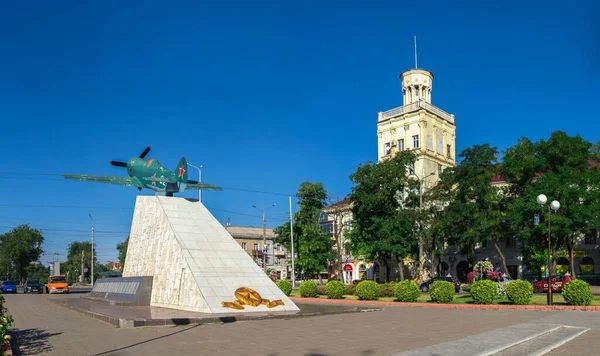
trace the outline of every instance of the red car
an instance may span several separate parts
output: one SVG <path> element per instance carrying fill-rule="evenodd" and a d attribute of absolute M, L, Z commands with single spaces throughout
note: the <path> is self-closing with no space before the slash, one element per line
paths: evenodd
<path fill-rule="evenodd" d="M 543 278 L 543 279 L 532 284 L 533 285 L 534 293 L 538 293 L 547 292 L 548 288 L 548 277 Z M 564 282 L 564 277 L 559 275 L 560 276 L 555 276 L 553 285 L 552 286 L 552 291 L 555 292 L 562 292 L 562 290 Z"/>

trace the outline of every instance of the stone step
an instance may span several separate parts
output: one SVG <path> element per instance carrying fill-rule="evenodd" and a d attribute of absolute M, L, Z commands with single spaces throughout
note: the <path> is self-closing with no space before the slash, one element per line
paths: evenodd
<path fill-rule="evenodd" d="M 545 333 L 493 354 L 495 356 L 510 356 L 519 355 L 536 356 L 543 355 L 564 344 L 579 336 L 589 330 L 589 328 L 574 327 L 566 326 L 562 326 L 549 332 Z"/>

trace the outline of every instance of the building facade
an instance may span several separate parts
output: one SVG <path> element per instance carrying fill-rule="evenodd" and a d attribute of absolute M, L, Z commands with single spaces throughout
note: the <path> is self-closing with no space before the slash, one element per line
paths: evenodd
<path fill-rule="evenodd" d="M 377 127 L 378 145 L 378 160 L 382 161 L 398 152 L 406 150 L 413 150 L 417 156 L 414 167 L 409 167 L 418 179 L 423 179 L 423 184 L 425 188 L 433 186 L 439 179 L 439 175 L 443 169 L 455 166 L 455 135 L 456 131 L 455 116 L 446 112 L 431 104 L 433 73 L 423 69 L 411 69 L 400 74 L 403 94 L 403 106 L 398 107 L 387 111 L 378 113 Z"/>
<path fill-rule="evenodd" d="M 286 279 L 290 273 L 287 261 L 287 251 L 284 246 L 273 242 L 276 237 L 272 229 L 266 229 L 266 237 L 264 246 L 263 244 L 263 228 L 236 226 L 227 225 L 225 228 L 229 233 L 238 243 L 252 258 L 261 268 L 264 268 L 263 261 L 263 255 L 265 256 L 266 266 L 267 269 L 272 269 L 276 275 L 276 279 Z"/>

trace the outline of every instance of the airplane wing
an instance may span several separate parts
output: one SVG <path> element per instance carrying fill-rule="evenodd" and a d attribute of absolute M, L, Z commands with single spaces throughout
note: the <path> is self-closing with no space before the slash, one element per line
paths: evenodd
<path fill-rule="evenodd" d="M 196 181 L 191 180 L 187 180 L 186 187 L 186 189 L 195 190 L 222 190 L 222 188 L 218 186 Z"/>
<path fill-rule="evenodd" d="M 67 179 L 83 181 L 89 181 L 102 183 L 115 184 L 119 185 L 128 186 L 139 187 L 139 182 L 135 179 L 131 177 L 115 176 L 105 176 L 89 175 L 67 174 L 63 174 L 63 177 Z"/>

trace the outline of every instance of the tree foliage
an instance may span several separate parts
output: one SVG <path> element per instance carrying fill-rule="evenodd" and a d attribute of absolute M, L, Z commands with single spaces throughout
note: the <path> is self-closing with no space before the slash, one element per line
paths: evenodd
<path fill-rule="evenodd" d="M 0 235 L 0 272 L 3 278 L 12 279 L 19 281 L 27 278 L 27 268 L 33 261 L 37 261 L 43 252 L 41 246 L 44 240 L 41 230 L 32 228 L 26 224 L 18 226 L 10 231 Z"/>
<path fill-rule="evenodd" d="M 504 272 L 508 274 L 504 255 L 500 247 L 500 243 L 504 238 L 509 226 L 506 216 L 506 206 L 505 197 L 502 191 L 491 183 L 491 179 L 498 174 L 497 148 L 487 144 L 475 145 L 462 151 L 459 155 L 463 160 L 455 167 L 445 170 L 442 179 L 445 190 L 454 190 L 441 226 L 448 236 L 450 244 L 457 246 L 462 254 L 469 256 L 474 256 L 474 250 L 476 246 L 486 240 L 490 240 L 494 245 L 503 263 Z"/>
<path fill-rule="evenodd" d="M 83 255 L 83 269 L 87 268 L 89 270 L 83 274 L 85 274 L 85 278 L 88 283 L 92 281 L 90 280 L 91 266 L 91 252 L 92 245 L 90 241 L 74 241 L 69 244 L 67 252 L 67 261 L 61 264 L 61 274 L 68 274 L 69 282 L 75 282 L 79 281 L 79 276 L 81 276 L 82 270 L 82 253 Z M 94 260 L 95 264 L 94 269 L 95 279 L 101 270 L 97 263 L 96 253 L 94 253 Z"/>
<path fill-rule="evenodd" d="M 353 203 L 352 211 L 354 220 L 352 229 L 349 233 L 349 246 L 355 256 L 363 255 L 367 261 L 378 261 L 383 263 L 392 257 L 399 261 L 413 253 L 417 244 L 414 214 L 410 210 L 402 208 L 402 200 L 406 191 L 414 188 L 414 181 L 408 178 L 408 165 L 415 162 L 415 155 L 410 151 L 403 151 L 391 158 L 382 162 L 359 165 L 356 172 L 350 176 L 353 185 L 350 199 Z M 401 272 L 403 267 L 400 262 Z"/>
<path fill-rule="evenodd" d="M 121 273 L 123 271 L 127 253 L 129 236 L 122 242 L 117 244 L 116 248 L 117 248 L 119 255 L 118 253 L 118 257 L 120 264 L 120 269 Z"/>
<path fill-rule="evenodd" d="M 296 197 L 298 198 L 298 210 L 294 215 L 294 251 L 297 255 L 295 262 L 295 269 L 302 274 L 311 276 L 318 273 L 326 269 L 328 262 L 333 261 L 335 257 L 332 252 L 333 242 L 320 227 L 320 217 L 322 212 L 326 205 L 327 193 L 322 183 L 316 183 L 305 181 L 300 184 Z M 290 222 L 286 223 L 274 229 L 276 236 L 275 243 L 282 243 L 291 252 Z"/>
<path fill-rule="evenodd" d="M 596 224 L 600 207 L 600 176 L 598 167 L 593 161 L 596 157 L 592 144 L 578 136 L 569 136 L 561 131 L 555 131 L 547 141 L 542 139 L 536 143 L 524 138 L 505 152 L 502 174 L 506 181 L 510 183 L 510 219 L 519 239 L 524 241 L 524 258 L 532 264 L 539 264 L 539 256 L 547 251 L 548 219 L 550 214 L 551 238 L 551 252 L 555 252 L 561 248 L 566 248 L 569 252 L 572 272 L 574 268 L 572 251 L 577 239 L 587 233 L 592 225 Z M 548 213 L 548 206 L 552 200 L 557 200 L 561 206 L 557 212 Z M 542 207 L 535 200 L 540 193 L 546 195 L 548 200 L 546 206 Z M 537 213 L 540 217 L 540 224 L 536 226 L 533 222 L 533 216 Z"/>

